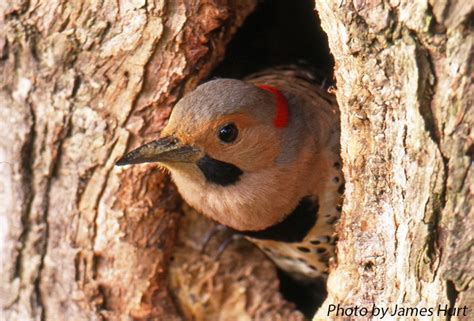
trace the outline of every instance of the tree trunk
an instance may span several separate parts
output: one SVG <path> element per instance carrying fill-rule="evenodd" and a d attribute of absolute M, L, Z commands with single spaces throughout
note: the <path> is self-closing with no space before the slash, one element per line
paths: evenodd
<path fill-rule="evenodd" d="M 394 309 L 396 303 L 401 307 L 433 308 L 432 315 L 426 314 L 431 320 L 450 320 L 443 312 L 445 307 L 462 309 L 465 305 L 468 310 L 455 310 L 460 320 L 472 320 L 474 304 L 473 277 L 474 261 L 473 248 L 474 220 L 472 208 L 473 172 L 473 123 L 472 100 L 474 91 L 472 79 L 473 11 L 472 1 L 334 1 L 319 0 L 316 5 L 336 63 L 337 97 L 342 113 L 342 151 L 346 184 L 343 212 L 340 224 L 337 262 L 328 282 L 329 295 L 314 320 L 357 318 L 353 308 L 367 308 L 365 319 L 380 319 L 371 315 L 373 306 Z M 331 304 L 347 309 L 331 312 Z M 411 318 L 399 317 L 404 320 L 421 318 L 414 314 Z"/>

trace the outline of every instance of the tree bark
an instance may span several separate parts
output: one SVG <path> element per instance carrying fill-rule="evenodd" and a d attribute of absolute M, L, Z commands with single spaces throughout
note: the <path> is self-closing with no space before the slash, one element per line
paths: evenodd
<path fill-rule="evenodd" d="M 369 312 L 363 319 L 380 319 L 370 315 L 373 306 L 394 308 L 396 303 L 403 307 L 434 308 L 431 320 L 450 320 L 444 313 L 437 314 L 438 305 L 460 308 L 467 306 L 467 317 L 461 313 L 452 319 L 467 320 L 474 317 L 473 269 L 474 265 L 473 245 L 474 221 L 472 206 L 473 174 L 473 125 L 472 100 L 474 91 L 472 79 L 473 6 L 471 1 L 335 1 L 317 0 L 316 5 L 336 63 L 337 99 L 341 109 L 343 169 L 346 181 L 345 200 L 339 230 L 338 256 L 328 282 L 329 296 L 316 315 L 315 320 L 340 319 L 358 319 L 355 315 L 328 314 L 331 303 L 345 308 L 366 307 Z M 398 319 L 419 319 L 413 316 Z"/>

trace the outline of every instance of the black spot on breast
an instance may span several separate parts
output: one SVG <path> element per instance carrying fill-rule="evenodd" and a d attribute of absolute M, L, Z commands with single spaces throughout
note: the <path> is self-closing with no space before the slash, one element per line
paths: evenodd
<path fill-rule="evenodd" d="M 330 218 L 326 221 L 327 224 L 331 225 L 335 224 L 338 220 L 338 217 L 335 216 Z"/>
<path fill-rule="evenodd" d="M 319 256 L 319 261 L 322 263 L 327 265 L 329 262 L 331 256 L 330 255 L 327 251 L 326 253 L 324 253 L 320 255 Z"/>
<path fill-rule="evenodd" d="M 340 184 L 339 189 L 338 187 L 338 192 L 339 194 L 343 194 L 345 190 L 345 186 L 344 184 Z"/>
<path fill-rule="evenodd" d="M 333 179 L 334 182 L 337 183 L 338 183 L 340 179 L 338 178 L 340 177 L 335 176 Z"/>
<path fill-rule="evenodd" d="M 306 247 L 300 246 L 298 246 L 297 249 L 302 252 L 306 253 L 310 252 L 310 249 Z"/>
<path fill-rule="evenodd" d="M 319 240 L 311 240 L 310 243 L 314 245 L 317 245 L 321 243 Z"/>
<path fill-rule="evenodd" d="M 316 248 L 316 252 L 320 254 L 324 253 L 328 250 L 326 248 L 320 247 L 321 248 Z"/>
<path fill-rule="evenodd" d="M 234 184 L 238 181 L 240 177 L 243 173 L 241 169 L 236 166 L 232 164 L 217 160 L 206 155 L 196 162 L 196 163 L 208 181 L 222 186 L 226 186 Z"/>
<path fill-rule="evenodd" d="M 301 242 L 315 224 L 319 207 L 319 203 L 311 197 L 304 197 L 299 203 L 295 210 L 281 222 L 260 231 L 236 231 L 247 236 L 258 239 L 271 240 L 292 243 L 297 242 Z"/>
<path fill-rule="evenodd" d="M 331 237 L 329 244 L 332 245 L 336 245 L 337 241 L 338 241 L 338 237 L 336 236 L 332 236 L 334 237 Z"/>
<path fill-rule="evenodd" d="M 340 169 L 341 168 L 341 164 L 339 162 L 335 162 L 333 166 L 337 169 Z"/>

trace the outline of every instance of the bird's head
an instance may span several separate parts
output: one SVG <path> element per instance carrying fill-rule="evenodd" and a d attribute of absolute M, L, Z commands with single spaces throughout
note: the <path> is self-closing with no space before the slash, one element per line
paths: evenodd
<path fill-rule="evenodd" d="M 239 80 L 227 79 L 219 79 L 205 83 L 183 98 L 175 105 L 167 125 L 162 132 L 161 139 L 148 143 L 130 152 L 118 161 L 118 165 L 156 162 L 170 171 L 182 195 L 189 204 L 223 224 L 239 230 L 255 230 L 264 228 L 280 220 L 283 213 L 275 213 L 289 210 L 291 208 L 272 209 L 270 205 L 263 209 L 254 203 L 277 203 L 275 192 L 283 169 L 278 166 L 279 159 L 289 159 L 285 153 L 292 149 L 285 149 L 283 136 L 288 125 L 288 106 L 282 94 L 271 87 L 263 86 L 259 87 Z"/>

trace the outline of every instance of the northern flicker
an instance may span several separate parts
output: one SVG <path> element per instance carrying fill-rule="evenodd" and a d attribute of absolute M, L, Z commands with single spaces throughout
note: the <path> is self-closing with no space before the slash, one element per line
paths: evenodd
<path fill-rule="evenodd" d="M 329 259 L 334 255 L 336 239 L 334 226 L 339 216 L 343 189 L 339 141 L 339 113 L 335 98 L 314 82 L 314 78 L 309 72 L 295 68 L 277 68 L 253 75 L 243 80 L 227 79 L 212 80 L 199 86 L 192 92 L 183 97 L 174 107 L 167 125 L 162 132 L 162 138 L 137 148 L 118 161 L 118 165 L 156 162 L 169 171 L 180 193 L 186 202 L 206 216 L 242 234 L 261 249 L 282 269 L 298 279 L 324 278 L 327 274 Z"/>

